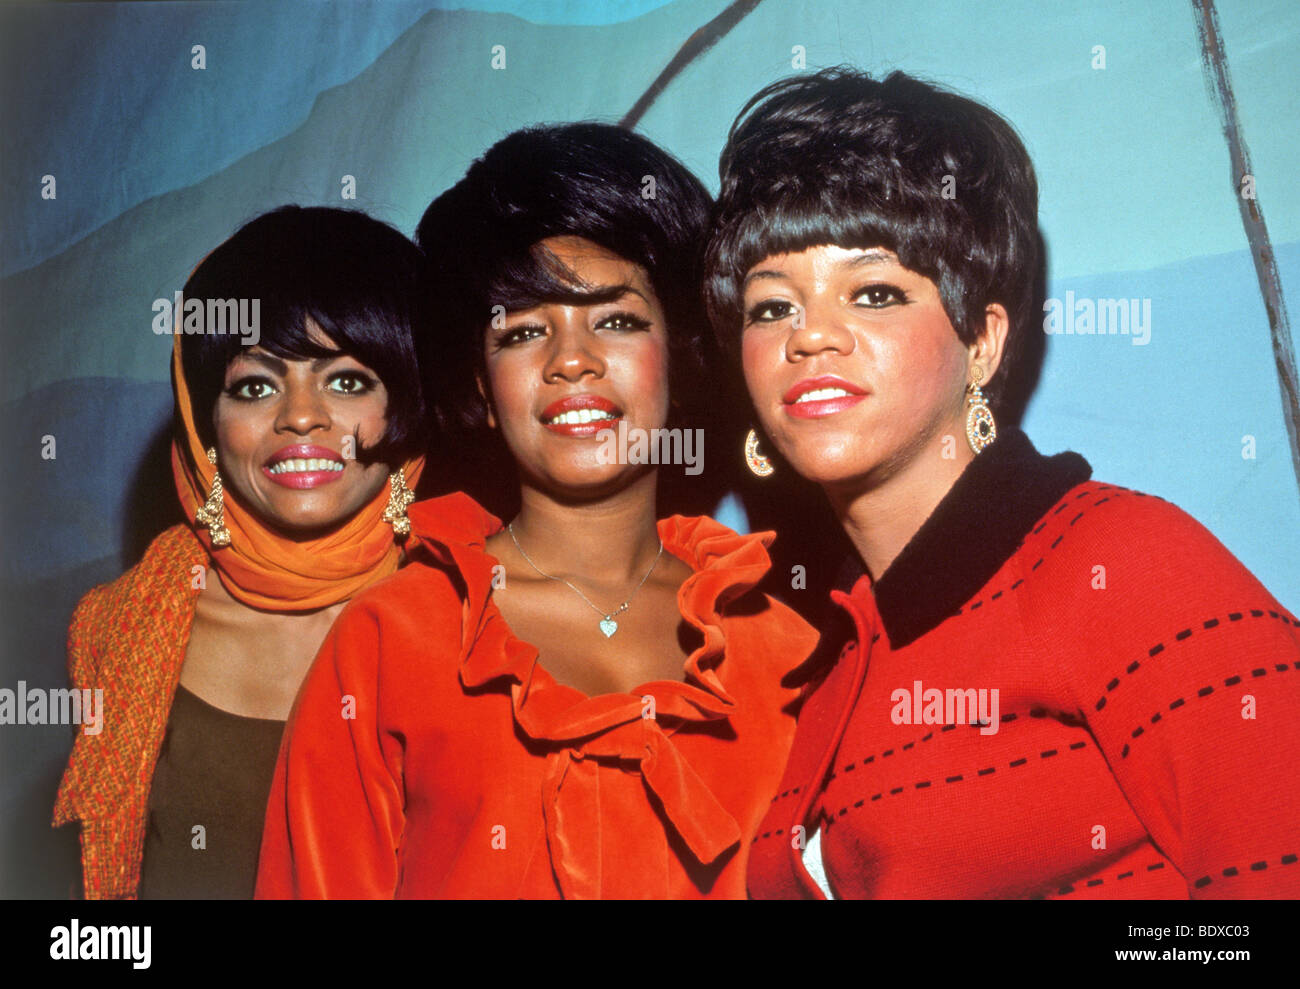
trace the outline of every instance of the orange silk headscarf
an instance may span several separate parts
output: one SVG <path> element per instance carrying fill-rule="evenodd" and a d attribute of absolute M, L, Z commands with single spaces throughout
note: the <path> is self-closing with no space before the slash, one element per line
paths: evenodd
<path fill-rule="evenodd" d="M 315 610 L 347 600 L 367 585 L 396 571 L 401 554 L 391 526 L 380 518 L 389 499 L 389 485 L 385 484 L 375 498 L 335 531 L 319 538 L 299 541 L 288 538 L 267 527 L 237 501 L 229 487 L 224 488 L 224 524 L 230 535 L 230 545 L 213 549 L 207 527 L 194 522 L 197 509 L 207 500 L 217 468 L 210 464 L 194 426 L 190 398 L 181 360 L 181 342 L 179 334 L 174 341 L 172 364 L 176 409 L 184 426 L 185 438 L 173 440 L 171 461 L 176 488 L 188 521 L 207 549 L 224 587 L 242 604 L 269 611 Z M 422 455 L 404 462 L 406 486 L 413 490 L 425 463 Z"/>

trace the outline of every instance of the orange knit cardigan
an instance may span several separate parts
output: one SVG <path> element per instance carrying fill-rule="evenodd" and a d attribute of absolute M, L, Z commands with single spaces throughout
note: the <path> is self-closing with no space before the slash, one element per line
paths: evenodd
<path fill-rule="evenodd" d="M 84 892 L 88 899 L 135 898 L 139 884 L 150 787 L 187 646 L 202 578 L 217 579 L 203 545 L 188 526 L 178 525 L 163 532 L 151 544 L 142 560 L 118 579 L 88 591 L 75 609 L 68 635 L 69 680 L 73 689 L 103 689 L 103 730 L 97 735 L 78 734 L 56 798 L 53 825 L 80 821 Z"/>

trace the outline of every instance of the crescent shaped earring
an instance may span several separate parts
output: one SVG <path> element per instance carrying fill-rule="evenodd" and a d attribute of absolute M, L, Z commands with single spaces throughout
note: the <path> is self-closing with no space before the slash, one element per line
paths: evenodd
<path fill-rule="evenodd" d="M 973 382 L 966 388 L 969 405 L 966 423 L 966 435 L 971 449 L 977 455 L 996 439 L 996 423 L 980 386 L 983 375 L 982 369 L 976 364 L 972 369 Z"/>
<path fill-rule="evenodd" d="M 768 477 L 774 473 L 774 468 L 770 459 L 761 452 L 758 435 L 755 429 L 751 428 L 746 437 L 744 448 L 744 455 L 748 467 L 755 476 L 761 477 Z"/>
<path fill-rule="evenodd" d="M 195 519 L 197 524 L 207 526 L 213 548 L 220 548 L 230 544 L 230 535 L 224 524 L 223 486 L 218 472 L 214 470 L 212 486 L 206 502 L 197 509 Z M 205 452 L 208 460 L 215 468 L 217 457 L 215 447 L 211 447 Z"/>

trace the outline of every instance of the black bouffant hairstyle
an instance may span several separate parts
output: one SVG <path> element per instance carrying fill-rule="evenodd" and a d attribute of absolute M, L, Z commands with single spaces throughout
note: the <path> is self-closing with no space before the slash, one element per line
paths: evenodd
<path fill-rule="evenodd" d="M 794 253 L 819 245 L 890 249 L 904 266 L 935 281 L 946 312 L 961 341 L 969 344 L 984 327 L 985 307 L 997 301 L 1008 310 L 1010 329 L 999 371 L 984 389 L 995 406 L 1030 337 L 1039 261 L 1036 178 L 1028 154 L 1010 123 L 982 104 L 896 71 L 880 81 L 847 66 L 780 80 L 757 93 L 741 111 L 731 129 L 720 163 L 721 188 L 705 262 L 705 294 L 710 317 L 722 348 L 736 353 L 742 321 L 742 281 L 751 267 L 771 254 Z"/>

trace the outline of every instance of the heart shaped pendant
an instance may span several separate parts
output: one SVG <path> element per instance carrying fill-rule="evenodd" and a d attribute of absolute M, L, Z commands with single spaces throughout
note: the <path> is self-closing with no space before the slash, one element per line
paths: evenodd
<path fill-rule="evenodd" d="M 602 619 L 599 623 L 600 630 L 607 638 L 611 637 L 618 630 L 618 625 L 616 621 L 609 617 Z"/>

